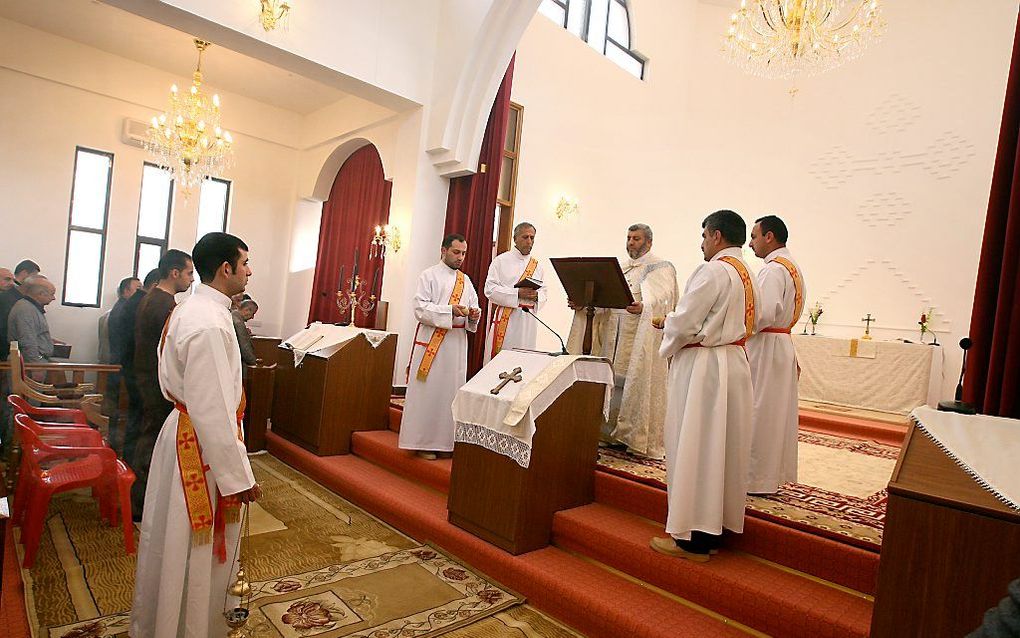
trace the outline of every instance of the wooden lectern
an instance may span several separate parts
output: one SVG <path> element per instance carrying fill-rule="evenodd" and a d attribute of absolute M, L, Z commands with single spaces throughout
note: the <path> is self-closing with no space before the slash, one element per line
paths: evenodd
<path fill-rule="evenodd" d="M 391 334 L 374 349 L 364 335 L 360 334 L 348 341 L 307 354 L 299 367 L 295 368 L 293 352 L 280 345 L 275 376 L 272 415 L 272 431 L 320 456 L 350 453 L 351 433 L 356 431 L 387 429 L 389 425 L 389 408 L 397 340 L 397 335 Z"/>
<path fill-rule="evenodd" d="M 594 480 L 606 386 L 598 383 L 576 382 L 568 389 L 537 419 L 529 467 L 524 469 L 513 460 L 477 445 L 458 442 L 455 447 L 448 503 L 449 522 L 515 555 L 545 547 L 550 543 L 553 515 L 558 511 L 591 503 L 594 499 Z"/>
<path fill-rule="evenodd" d="M 593 322 L 596 308 L 613 308 L 622 309 L 634 303 L 633 296 L 617 259 L 610 257 L 580 257 L 578 258 L 551 258 L 551 262 L 567 294 L 568 300 L 575 304 L 586 308 L 586 325 L 583 341 L 582 354 L 591 355 Z"/>
<path fill-rule="evenodd" d="M 906 636 L 923 636 L 927 638 L 957 638 L 967 635 L 981 625 L 984 613 L 1006 597 L 1008 583 L 1020 575 L 1020 513 L 1001 503 L 958 466 L 914 425 L 908 434 L 888 488 L 889 493 L 876 599 L 871 628 L 871 638 L 898 638 Z"/>

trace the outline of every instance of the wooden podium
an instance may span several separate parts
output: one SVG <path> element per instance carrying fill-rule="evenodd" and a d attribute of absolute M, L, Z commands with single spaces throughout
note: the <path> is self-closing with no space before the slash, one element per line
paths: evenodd
<path fill-rule="evenodd" d="M 982 488 L 914 425 L 909 432 L 889 485 L 889 497 L 879 572 L 879 580 L 871 629 L 872 638 L 924 637 L 929 638 L 957 638 L 967 635 L 981 625 L 984 613 L 1007 595 L 1007 584 L 1020 575 L 1020 513 L 1008 507 Z"/>
<path fill-rule="evenodd" d="M 547 410 L 537 418 L 529 468 L 523 468 L 513 460 L 477 445 L 459 442 L 455 444 L 448 506 L 450 522 L 515 555 L 545 547 L 550 543 L 553 514 L 558 511 L 591 503 L 594 499 L 594 479 L 606 387 L 602 384 L 579 381 L 563 392 Z"/>
<path fill-rule="evenodd" d="M 344 343 L 328 347 L 305 356 L 300 367 L 295 368 L 293 352 L 281 346 L 278 353 L 272 409 L 272 431 L 320 456 L 350 453 L 351 433 L 356 431 L 386 429 L 389 425 L 389 408 L 397 340 L 397 335 L 391 334 L 374 349 L 365 336 L 360 334 Z"/>

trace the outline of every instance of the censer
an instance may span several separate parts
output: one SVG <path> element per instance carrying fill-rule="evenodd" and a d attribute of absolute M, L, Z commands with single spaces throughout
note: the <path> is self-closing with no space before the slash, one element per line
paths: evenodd
<path fill-rule="evenodd" d="M 225 622 L 231 629 L 226 638 L 245 638 L 250 635 L 245 626 L 249 618 L 252 595 L 252 588 L 244 570 L 244 558 L 250 549 L 249 537 L 250 533 L 248 512 L 249 504 L 242 504 L 243 508 L 240 533 L 236 550 L 238 569 L 235 581 L 225 591 L 224 609 L 228 595 L 239 599 L 238 606 L 224 611 Z"/>

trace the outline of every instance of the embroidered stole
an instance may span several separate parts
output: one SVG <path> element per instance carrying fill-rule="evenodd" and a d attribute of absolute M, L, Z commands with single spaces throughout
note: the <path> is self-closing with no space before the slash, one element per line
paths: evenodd
<path fill-rule="evenodd" d="M 796 266 L 788 259 L 781 257 L 777 257 L 772 260 L 783 266 L 789 273 L 794 283 L 795 289 L 795 304 L 792 322 L 791 322 L 784 332 L 790 332 L 797 323 L 803 311 L 804 302 L 802 278 Z"/>
<path fill-rule="evenodd" d="M 719 258 L 734 268 L 737 272 L 743 285 L 744 291 L 744 311 L 745 339 L 749 338 L 753 334 L 755 321 L 755 311 L 753 289 L 751 278 L 745 266 L 739 259 L 728 256 L 724 256 Z"/>
<path fill-rule="evenodd" d="M 501 350 L 505 337 L 511 315 L 515 309 L 494 304 L 494 311 L 492 321 L 494 328 L 491 352 L 491 357 L 495 357 Z M 538 265 L 538 260 L 531 258 L 517 283 L 534 275 Z"/>
<path fill-rule="evenodd" d="M 440 347 L 448 331 L 447 329 L 436 327 L 428 343 L 415 377 L 420 381 L 426 381 L 430 370 L 438 353 Z M 451 305 L 458 305 L 462 297 L 465 286 L 465 277 L 462 271 L 458 270 L 456 273 L 456 281 L 448 303 Z"/>

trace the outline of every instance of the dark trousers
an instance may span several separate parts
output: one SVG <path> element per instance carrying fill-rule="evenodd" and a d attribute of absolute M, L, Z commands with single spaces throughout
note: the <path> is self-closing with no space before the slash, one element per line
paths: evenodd
<path fill-rule="evenodd" d="M 154 445 L 166 419 L 173 409 L 173 404 L 164 398 L 157 382 L 153 384 L 142 378 L 138 377 L 143 406 L 140 428 L 134 444 L 133 461 L 129 463 L 136 476 L 136 480 L 132 487 L 132 510 L 135 518 L 140 518 L 143 508 L 148 476 Z"/>
<path fill-rule="evenodd" d="M 722 535 L 715 535 L 695 530 L 691 532 L 691 539 L 688 541 L 676 540 L 676 544 L 682 549 L 689 552 L 700 554 L 708 554 L 710 550 L 717 549 L 721 546 L 722 540 Z"/>
<path fill-rule="evenodd" d="M 122 447 L 119 451 L 122 457 L 128 464 L 133 466 L 135 445 L 141 428 L 141 422 L 143 411 L 143 402 L 141 393 L 138 387 L 134 370 L 126 367 L 123 372 L 123 378 L 128 397 L 128 408 L 126 416 L 126 422 L 123 428 L 123 436 Z M 121 414 L 118 418 L 125 418 Z"/>

